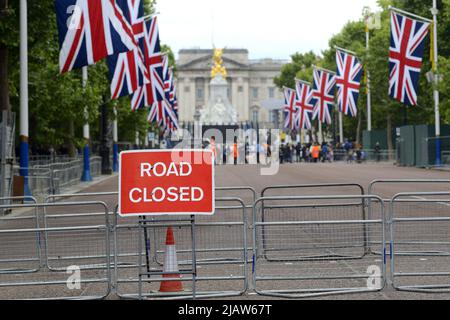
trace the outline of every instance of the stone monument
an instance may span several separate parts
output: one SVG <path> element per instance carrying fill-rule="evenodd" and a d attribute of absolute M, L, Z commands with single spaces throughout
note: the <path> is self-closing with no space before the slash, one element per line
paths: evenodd
<path fill-rule="evenodd" d="M 207 106 L 200 112 L 200 123 L 207 125 L 233 125 L 238 123 L 238 115 L 235 108 L 233 107 L 228 98 L 228 84 L 226 80 L 227 74 L 226 68 L 223 65 L 223 61 L 222 57 L 223 53 L 223 49 L 215 49 L 213 57 L 213 66 L 211 72 L 210 94 Z"/>

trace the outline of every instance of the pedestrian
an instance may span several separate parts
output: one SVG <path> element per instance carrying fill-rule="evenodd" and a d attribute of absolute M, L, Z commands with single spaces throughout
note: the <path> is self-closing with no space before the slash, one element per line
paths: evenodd
<path fill-rule="evenodd" d="M 311 148 L 311 152 L 312 158 L 314 163 L 318 163 L 320 158 L 320 147 L 316 142 Z"/>
<path fill-rule="evenodd" d="M 302 148 L 301 143 L 298 143 L 295 148 L 296 154 L 296 159 L 297 163 L 300 163 L 301 161 L 301 156 Z"/>
<path fill-rule="evenodd" d="M 380 162 L 381 160 L 381 147 L 379 142 L 377 142 L 375 148 L 375 150 L 376 162 Z"/>
<path fill-rule="evenodd" d="M 213 161 L 214 165 L 217 165 L 217 153 L 216 140 L 215 136 L 212 136 L 211 139 L 210 143 L 210 147 L 212 151 L 213 155 Z"/>
<path fill-rule="evenodd" d="M 328 153 L 328 148 L 327 143 L 324 142 L 322 146 L 322 162 L 323 162 L 327 161 Z"/>
<path fill-rule="evenodd" d="M 235 138 L 233 146 L 233 150 L 234 164 L 236 167 L 238 164 L 238 156 L 239 158 L 238 143 L 237 138 Z"/>

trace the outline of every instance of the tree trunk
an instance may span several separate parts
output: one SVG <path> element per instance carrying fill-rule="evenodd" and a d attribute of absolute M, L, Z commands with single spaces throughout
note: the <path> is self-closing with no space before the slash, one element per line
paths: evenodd
<path fill-rule="evenodd" d="M 387 138 L 388 150 L 390 151 L 394 150 L 392 139 L 392 117 L 390 113 L 387 113 Z"/>

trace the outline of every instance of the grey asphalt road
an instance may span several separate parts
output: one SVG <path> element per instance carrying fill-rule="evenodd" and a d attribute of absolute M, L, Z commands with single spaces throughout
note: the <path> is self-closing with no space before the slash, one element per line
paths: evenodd
<path fill-rule="evenodd" d="M 38 220 L 35 211 L 23 210 L 0 220 L 0 298 L 8 299 L 37 298 L 69 296 L 102 296 L 108 293 L 108 299 L 118 299 L 117 295 L 108 292 L 106 264 L 107 245 L 104 208 L 101 203 L 70 206 L 61 205 L 38 210 Z M 257 269 L 263 275 L 286 276 L 316 274 L 337 275 L 324 279 L 301 281 L 263 281 L 257 285 L 267 290 L 291 290 L 301 288 L 362 287 L 367 279 L 338 279 L 343 275 L 363 274 L 370 265 L 380 265 L 382 256 L 366 255 L 361 259 L 324 258 L 317 260 L 305 259 L 308 255 L 339 254 L 345 256 L 358 256 L 362 251 L 363 225 L 333 228 L 319 225 L 301 227 L 289 226 L 258 229 L 258 245 L 274 249 L 267 255 L 258 251 Z M 255 294 L 251 280 L 252 263 L 245 270 L 243 244 L 252 245 L 251 229 L 244 230 L 242 209 L 237 208 L 219 209 L 214 218 L 199 218 L 197 222 L 198 276 L 197 290 L 237 292 L 244 289 L 246 280 L 250 289 L 243 295 L 226 299 L 247 300 L 275 299 Z M 366 194 L 371 181 L 382 179 L 450 179 L 450 172 L 396 167 L 389 164 L 368 164 L 363 165 L 335 164 L 290 164 L 281 166 L 277 175 L 262 176 L 260 168 L 253 166 L 228 166 L 216 168 L 216 187 L 251 186 L 259 196 L 265 187 L 279 185 L 355 183 L 364 187 Z M 418 254 L 406 257 L 398 257 L 396 268 L 406 272 L 434 271 L 444 273 L 438 277 L 421 277 L 401 279 L 406 284 L 412 281 L 422 284 L 450 285 L 450 259 L 441 252 L 450 252 L 450 223 L 446 221 L 432 223 L 406 223 L 397 227 L 396 233 L 404 243 L 415 242 L 397 247 L 403 251 L 426 251 L 439 250 L 440 256 Z M 121 281 L 117 289 L 124 294 L 137 293 L 138 256 L 139 229 L 135 227 L 137 219 L 119 219 L 116 246 L 112 234 L 108 234 L 111 247 L 119 252 L 117 275 L 114 271 L 111 255 L 111 275 L 118 276 Z M 362 207 L 357 205 L 342 210 L 332 201 L 333 207 L 312 210 L 310 205 L 303 208 L 279 208 L 276 215 L 270 215 L 274 221 L 316 221 L 314 217 L 320 216 L 322 220 L 346 220 L 359 219 Z M 365 299 L 369 300 L 450 299 L 450 293 L 411 293 L 395 291 L 389 283 L 382 292 L 334 295 L 315 299 Z M 374 189 L 374 193 L 389 200 L 397 193 L 450 191 L 450 184 L 410 183 L 406 184 L 379 184 Z M 400 217 L 450 217 L 450 207 L 442 203 L 407 203 L 400 205 L 397 211 Z M 170 222 L 148 229 L 150 271 L 160 270 L 164 261 L 165 231 Z M 354 187 L 272 189 L 266 195 L 277 196 L 354 195 L 360 191 Z M 190 226 L 186 224 L 174 228 L 180 269 L 192 269 Z M 80 290 L 67 290 L 67 266 L 80 265 L 83 282 Z M 83 189 L 82 193 L 117 192 L 117 176 Z M 112 213 L 117 201 L 116 196 L 68 197 L 69 202 L 90 201 L 103 201 L 110 212 L 109 219 L 113 221 Z M 219 191 L 217 197 L 239 197 L 249 206 L 254 199 L 250 191 Z M 143 293 L 158 293 L 159 281 L 143 281 Z M 184 275 L 185 290 L 191 290 L 190 276 Z M 32 232 L 35 227 L 55 228 L 51 231 Z M 381 235 L 381 228 L 368 231 L 375 238 Z M 248 247 L 247 260 L 251 262 L 252 251 Z M 246 218 L 251 221 L 251 210 L 246 210 Z M 218 203 L 224 207 L 230 203 Z M 374 208 L 375 217 L 379 210 Z"/>

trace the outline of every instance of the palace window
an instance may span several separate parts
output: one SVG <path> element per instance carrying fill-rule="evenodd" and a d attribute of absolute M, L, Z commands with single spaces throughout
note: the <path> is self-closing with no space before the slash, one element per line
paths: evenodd
<path fill-rule="evenodd" d="M 252 121 L 255 123 L 259 122 L 259 111 L 257 109 L 253 109 L 252 112 Z"/>
<path fill-rule="evenodd" d="M 275 88 L 271 87 L 269 89 L 269 98 L 271 99 L 275 98 Z"/>
<path fill-rule="evenodd" d="M 197 100 L 203 100 L 204 98 L 204 89 L 202 88 L 197 88 L 197 91 L 196 96 Z"/>
<path fill-rule="evenodd" d="M 254 99 L 258 99 L 259 95 L 259 91 L 258 88 L 252 88 L 252 98 Z"/>

